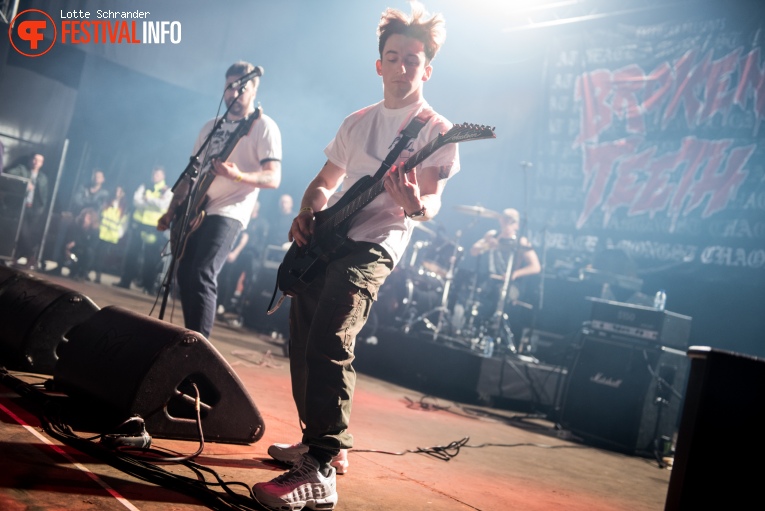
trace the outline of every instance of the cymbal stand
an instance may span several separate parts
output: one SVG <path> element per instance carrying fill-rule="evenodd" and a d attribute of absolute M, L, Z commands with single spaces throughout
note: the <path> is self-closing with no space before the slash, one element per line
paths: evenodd
<path fill-rule="evenodd" d="M 507 259 L 507 263 L 503 283 L 498 300 L 496 308 L 491 320 L 491 333 L 497 342 L 504 337 L 507 341 L 507 349 L 513 353 L 517 353 L 513 340 L 513 334 L 508 324 L 508 318 L 504 311 L 505 304 L 509 289 L 515 253 L 511 251 Z M 504 325 L 504 333 L 502 331 Z"/>
<path fill-rule="evenodd" d="M 434 331 L 433 340 L 436 341 L 440 332 L 443 327 L 445 322 L 451 314 L 451 312 L 448 307 L 448 299 L 452 283 L 454 279 L 455 269 L 462 248 L 459 243 L 462 233 L 459 229 L 456 234 L 456 237 L 454 245 L 454 250 L 450 258 L 450 262 L 443 288 L 440 307 L 438 307 L 439 315 L 437 326 Z"/>
<path fill-rule="evenodd" d="M 446 274 L 441 296 L 441 302 L 439 306 L 424 313 L 417 317 L 410 320 L 404 327 L 404 332 L 408 333 L 412 324 L 422 321 L 428 329 L 433 330 L 433 340 L 436 341 L 444 326 L 450 318 L 451 312 L 448 307 L 448 299 L 451 287 L 451 284 L 454 279 L 455 270 L 462 247 L 458 244 L 462 234 L 461 231 L 457 231 L 456 238 L 454 245 L 454 250 L 450 258 L 449 267 Z M 438 319 L 435 324 L 428 317 L 437 312 L 438 312 Z"/>

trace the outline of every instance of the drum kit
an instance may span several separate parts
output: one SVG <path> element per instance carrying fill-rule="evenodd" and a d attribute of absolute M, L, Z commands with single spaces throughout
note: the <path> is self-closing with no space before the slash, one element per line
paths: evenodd
<path fill-rule="evenodd" d="M 438 227 L 432 228 L 416 222 L 413 240 L 407 253 L 380 290 L 378 302 L 375 308 L 378 322 L 400 329 L 404 333 L 431 336 L 432 340 L 467 349 L 491 357 L 495 350 L 513 353 L 518 353 L 505 309 L 510 300 L 515 300 L 510 280 L 511 259 L 504 275 L 498 276 L 491 292 L 478 282 L 478 273 L 460 266 L 465 250 L 460 244 L 462 231 L 457 231 L 453 240 L 446 237 Z M 455 206 L 458 212 L 474 217 L 469 229 L 481 218 L 499 219 L 500 213 L 478 206 Z"/>

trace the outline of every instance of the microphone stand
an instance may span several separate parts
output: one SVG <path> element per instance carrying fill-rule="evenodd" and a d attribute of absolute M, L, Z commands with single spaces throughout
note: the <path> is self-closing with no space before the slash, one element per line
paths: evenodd
<path fill-rule="evenodd" d="M 524 195 L 524 209 L 521 216 L 520 234 L 530 240 L 528 226 L 528 170 L 532 167 L 532 163 L 527 161 L 521 161 L 520 166 L 523 171 Z M 537 318 L 541 304 L 543 289 L 543 284 L 544 264 L 540 277 L 540 283 L 538 293 L 539 303 L 533 308 L 532 313 L 531 324 L 528 333 L 528 341 L 530 346 L 536 326 Z M 519 351 L 523 351 L 523 336 L 519 343 Z M 546 231 L 542 234 L 546 237 Z"/>
<path fill-rule="evenodd" d="M 236 98 L 227 108 L 223 115 L 217 119 L 214 125 L 196 153 L 189 158 L 189 162 L 184 170 L 180 175 L 171 190 L 173 194 L 185 178 L 189 178 L 189 189 L 182 214 L 174 221 L 182 223 L 176 242 L 182 246 L 186 237 L 192 206 L 195 202 L 197 190 L 197 185 L 200 169 L 200 156 L 205 152 L 213 136 L 219 129 L 236 100 Z M 171 260 L 162 283 L 163 295 L 158 318 L 163 321 L 177 262 L 177 247 L 173 247 L 171 242 L 170 256 Z M 244 91 L 248 82 L 244 82 L 239 88 L 237 97 Z M 203 164 L 207 164 L 210 158 L 206 157 Z"/>

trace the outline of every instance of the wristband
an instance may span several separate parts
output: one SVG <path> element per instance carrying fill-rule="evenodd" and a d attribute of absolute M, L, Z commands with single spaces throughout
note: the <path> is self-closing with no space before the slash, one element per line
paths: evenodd
<path fill-rule="evenodd" d="M 426 212 L 426 208 L 424 205 L 421 209 L 410 214 L 407 214 L 405 209 L 404 212 L 405 217 L 409 218 L 411 219 L 420 217 L 424 217 Z"/>
<path fill-rule="evenodd" d="M 299 210 L 299 214 L 301 214 L 304 212 L 310 212 L 313 216 L 313 211 L 312 207 L 304 207 Z"/>
<path fill-rule="evenodd" d="M 236 182 L 241 182 L 243 178 L 243 174 L 240 172 L 235 179 Z"/>

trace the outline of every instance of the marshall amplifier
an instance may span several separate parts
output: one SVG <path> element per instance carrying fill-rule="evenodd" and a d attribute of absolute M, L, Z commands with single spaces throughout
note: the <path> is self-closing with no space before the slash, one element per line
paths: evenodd
<path fill-rule="evenodd" d="M 585 441 L 600 447 L 621 452 L 652 457 L 658 440 L 662 437 L 672 437 L 677 428 L 687 377 L 689 364 L 685 352 L 651 343 L 627 342 L 587 335 L 583 338 L 568 377 L 559 424 Z"/>
<path fill-rule="evenodd" d="M 639 341 L 671 347 L 682 350 L 687 349 L 692 317 L 650 307 L 629 304 L 588 297 L 588 301 L 592 302 L 591 321 L 590 325 L 593 335 L 616 340 L 633 341 Z"/>

